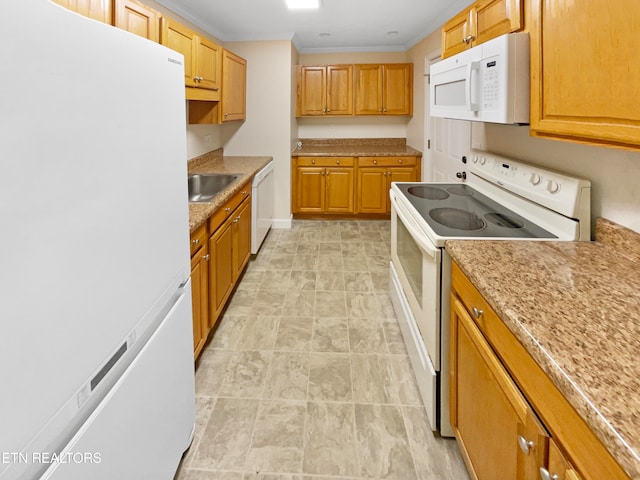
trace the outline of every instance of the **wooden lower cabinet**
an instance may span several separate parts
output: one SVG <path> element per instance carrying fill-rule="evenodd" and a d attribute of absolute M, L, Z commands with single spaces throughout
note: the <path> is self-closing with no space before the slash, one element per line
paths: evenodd
<path fill-rule="evenodd" d="M 357 213 L 389 214 L 391 210 L 389 191 L 392 182 L 413 182 L 420 181 L 420 172 L 416 157 L 360 157 L 358 161 L 356 199 L 356 209 Z"/>
<path fill-rule="evenodd" d="M 191 257 L 191 275 L 192 297 L 193 330 L 194 342 L 194 358 L 198 357 L 204 345 L 210 330 L 209 321 L 209 290 L 208 286 L 209 266 L 209 257 L 207 244 L 205 244 Z"/>
<path fill-rule="evenodd" d="M 450 421 L 471 477 L 477 480 L 513 479 L 522 480 L 593 480 L 610 479 L 629 480 L 628 476 L 582 419 L 475 288 L 454 262 L 452 266 L 452 282 L 450 320 Z"/>

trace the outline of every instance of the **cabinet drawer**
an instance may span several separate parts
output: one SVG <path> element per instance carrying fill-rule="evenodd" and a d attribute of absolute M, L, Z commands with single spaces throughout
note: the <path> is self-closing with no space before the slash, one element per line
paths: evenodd
<path fill-rule="evenodd" d="M 207 227 L 206 223 L 199 227 L 194 231 L 190 235 L 190 255 L 193 256 L 196 251 L 204 245 L 206 244 L 207 234 Z"/>
<path fill-rule="evenodd" d="M 249 181 L 214 213 L 211 216 L 208 221 L 209 231 L 212 235 L 216 230 L 222 224 L 241 203 L 243 199 L 249 196 L 251 192 L 251 186 L 250 182 Z"/>
<path fill-rule="evenodd" d="M 297 157 L 297 166 L 318 166 L 323 167 L 346 166 L 354 166 L 354 157 Z"/>
<path fill-rule="evenodd" d="M 413 156 L 390 157 L 384 156 L 386 157 L 359 157 L 358 162 L 359 167 L 382 166 L 389 167 L 398 166 L 415 166 L 417 162 L 417 158 Z"/>

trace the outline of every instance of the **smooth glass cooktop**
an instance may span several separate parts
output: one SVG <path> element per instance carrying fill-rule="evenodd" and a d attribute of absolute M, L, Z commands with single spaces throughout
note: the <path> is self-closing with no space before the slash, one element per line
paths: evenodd
<path fill-rule="evenodd" d="M 469 186 L 464 184 L 406 183 L 396 183 L 406 200 L 413 206 L 436 234 L 442 237 L 471 237 L 475 238 L 490 237 L 535 238 L 557 238 L 556 236 Z"/>

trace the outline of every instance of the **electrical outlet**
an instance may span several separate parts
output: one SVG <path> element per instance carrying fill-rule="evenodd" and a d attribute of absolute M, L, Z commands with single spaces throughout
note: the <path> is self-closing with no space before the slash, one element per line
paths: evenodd
<path fill-rule="evenodd" d="M 204 145 L 207 146 L 212 146 L 212 136 L 210 135 L 205 135 L 204 138 Z"/>

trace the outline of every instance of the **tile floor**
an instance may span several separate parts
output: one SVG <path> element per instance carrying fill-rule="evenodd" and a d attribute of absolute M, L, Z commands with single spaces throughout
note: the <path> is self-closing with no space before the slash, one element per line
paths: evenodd
<path fill-rule="evenodd" d="M 454 440 L 436 437 L 430 432 L 389 296 L 388 275 L 390 225 L 388 221 L 358 221 L 295 221 L 291 230 L 271 230 L 257 257 L 252 259 L 211 341 L 204 350 L 196 370 L 197 422 L 194 442 L 184 458 L 175 480 L 344 480 L 367 479 L 422 480 L 469 479 Z"/>

